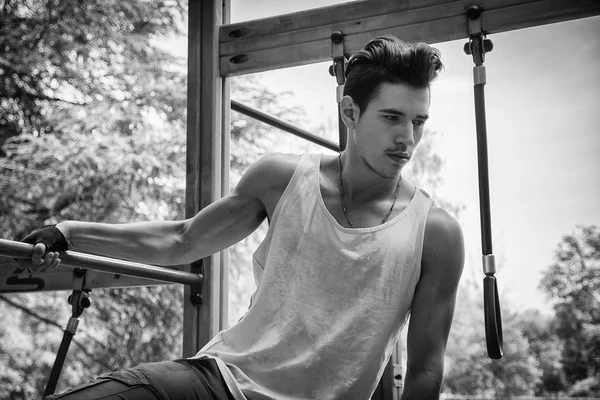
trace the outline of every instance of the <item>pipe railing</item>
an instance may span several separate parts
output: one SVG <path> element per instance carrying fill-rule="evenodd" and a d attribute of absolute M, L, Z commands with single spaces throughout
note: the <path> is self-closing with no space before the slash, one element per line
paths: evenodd
<path fill-rule="evenodd" d="M 196 289 L 199 295 L 203 277 L 204 276 L 193 273 L 127 261 L 72 251 L 64 251 L 59 253 L 61 261 L 60 265 L 72 268 L 78 268 L 143 278 L 160 281 L 189 285 Z M 33 251 L 34 245 L 15 241 L 0 239 L 0 255 L 13 258 L 26 259 L 31 259 Z"/>
<path fill-rule="evenodd" d="M 231 102 L 231 109 L 238 112 L 274 127 L 287 132 L 311 142 L 319 145 L 339 153 L 339 147 L 336 143 L 320 137 L 290 124 L 276 117 L 238 102 L 233 100 Z"/>

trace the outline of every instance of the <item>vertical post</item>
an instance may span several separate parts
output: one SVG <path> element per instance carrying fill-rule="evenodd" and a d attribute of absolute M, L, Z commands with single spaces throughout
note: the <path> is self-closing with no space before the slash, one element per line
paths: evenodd
<path fill-rule="evenodd" d="M 392 400 L 393 392 L 393 364 L 391 359 L 386 366 L 382 376 L 375 391 L 371 397 L 371 400 Z"/>
<path fill-rule="evenodd" d="M 403 370 L 402 366 L 402 362 L 404 342 L 401 337 L 396 345 L 392 356 L 393 370 L 393 391 L 392 400 L 400 400 L 402 395 L 404 378 Z"/>
<path fill-rule="evenodd" d="M 222 193 L 222 158 L 223 96 L 224 82 L 220 75 L 218 65 L 218 30 L 223 21 L 225 0 L 190 0 L 189 4 L 188 47 L 187 153 L 186 166 L 186 218 L 192 217 L 200 210 L 219 198 Z M 216 254 L 187 266 L 186 270 L 204 275 L 203 292 L 203 303 L 197 308 L 189 300 L 190 290 L 187 286 L 184 290 L 184 313 L 183 356 L 188 357 L 193 355 L 221 329 L 221 254 Z"/>
<path fill-rule="evenodd" d="M 222 154 L 221 159 L 222 163 L 221 168 L 221 196 L 224 197 L 229 194 L 230 164 L 230 114 L 231 109 L 230 86 L 230 78 L 222 78 L 222 99 L 221 108 L 222 112 L 221 129 L 221 150 Z M 228 306 L 229 294 L 229 264 L 230 260 L 229 253 L 229 249 L 226 249 L 221 252 L 220 278 L 221 276 L 220 289 L 220 329 L 226 329 L 228 326 L 228 320 L 229 310 Z M 230 0 L 221 0 L 222 8 L 222 24 L 230 24 Z"/>
<path fill-rule="evenodd" d="M 370 400 L 398 400 L 401 398 L 403 387 L 402 354 L 404 344 L 402 338 L 400 338 L 395 347 L 391 357 L 387 365 L 375 391 Z"/>

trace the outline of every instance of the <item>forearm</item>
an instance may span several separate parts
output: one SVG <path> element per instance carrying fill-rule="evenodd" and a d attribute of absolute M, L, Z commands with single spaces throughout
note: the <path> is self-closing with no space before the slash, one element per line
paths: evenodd
<path fill-rule="evenodd" d="M 68 221 L 58 223 L 57 227 L 63 234 L 73 247 L 73 250 L 137 262 L 158 265 L 171 265 L 180 264 L 179 242 L 185 226 L 182 221 L 155 221 L 120 224 L 111 224 Z"/>
<path fill-rule="evenodd" d="M 440 393 L 443 374 L 431 372 L 432 371 L 422 371 L 413 373 L 409 372 L 406 377 L 404 388 L 402 395 L 401 400 L 438 400 Z"/>

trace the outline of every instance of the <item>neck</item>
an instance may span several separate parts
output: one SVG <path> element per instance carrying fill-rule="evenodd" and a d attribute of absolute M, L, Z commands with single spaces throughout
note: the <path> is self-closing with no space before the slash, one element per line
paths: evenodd
<path fill-rule="evenodd" d="M 371 168 L 363 159 L 349 150 L 345 150 L 341 155 L 342 171 L 342 179 L 344 186 L 345 195 L 348 202 L 361 201 L 370 201 L 393 196 L 396 191 L 401 175 L 400 173 L 393 177 L 386 177 L 382 176 Z"/>

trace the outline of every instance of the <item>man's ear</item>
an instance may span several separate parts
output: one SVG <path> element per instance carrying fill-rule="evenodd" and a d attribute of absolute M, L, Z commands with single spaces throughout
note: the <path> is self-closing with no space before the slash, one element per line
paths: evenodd
<path fill-rule="evenodd" d="M 356 120 L 358 116 L 358 109 L 351 96 L 345 95 L 342 99 L 340 103 L 340 110 L 342 119 L 347 128 L 351 129 L 355 128 Z"/>

